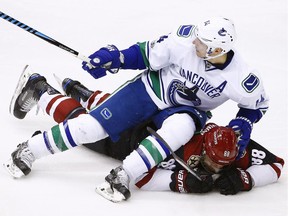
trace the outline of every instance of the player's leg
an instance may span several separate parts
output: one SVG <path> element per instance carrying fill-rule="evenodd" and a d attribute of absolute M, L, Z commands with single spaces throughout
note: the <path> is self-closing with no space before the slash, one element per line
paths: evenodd
<path fill-rule="evenodd" d="M 120 89 L 88 114 L 82 114 L 75 118 L 63 122 L 51 128 L 51 130 L 45 132 L 34 136 L 27 141 L 27 145 L 21 145 L 17 148 L 16 153 L 12 153 L 11 163 L 6 164 L 6 168 L 13 176 L 18 177 L 13 173 L 16 170 L 10 170 L 14 167 L 21 171 L 23 164 L 26 164 L 25 168 L 31 171 L 31 165 L 35 159 L 41 158 L 48 155 L 67 150 L 85 143 L 92 143 L 100 140 L 112 135 L 112 138 L 120 138 L 122 132 L 123 132 L 128 128 L 132 128 L 142 122 L 144 118 L 148 118 L 158 111 L 157 106 L 152 101 L 146 92 L 143 83 L 138 78 L 138 82 L 131 83 Z M 28 152 L 29 157 L 33 153 L 33 157 L 28 158 L 26 154 L 20 154 L 23 152 Z M 127 116 L 126 111 L 131 114 Z M 98 121 L 100 117 L 102 121 Z M 25 171 L 21 172 L 25 175 Z M 34 75 L 38 77 L 40 75 Z"/>
<path fill-rule="evenodd" d="M 86 113 L 91 107 L 96 106 L 108 97 L 110 95 L 107 93 L 103 93 L 102 91 L 98 90 L 94 92 L 90 90 L 83 85 L 78 81 L 70 79 L 71 78 L 67 78 L 62 81 L 62 86 L 64 93 L 65 91 L 66 96 L 62 95 L 51 95 L 47 92 L 41 95 L 38 105 L 41 109 L 49 115 L 53 117 L 56 122 L 59 123 L 65 120 L 77 117 L 81 114 Z"/>
<path fill-rule="evenodd" d="M 86 113 L 86 111 L 79 102 L 69 97 L 60 94 L 60 92 L 51 86 L 47 81 L 45 77 L 37 73 L 33 73 L 30 67 L 26 66 L 23 71 L 20 77 L 16 88 L 10 104 L 10 111 L 16 118 L 20 119 L 24 119 L 29 111 L 30 112 L 36 105 L 41 109 L 49 115 L 53 117 L 56 122 L 61 122 L 66 119 L 74 117 L 82 113 Z"/>
<path fill-rule="evenodd" d="M 127 130 L 131 129 L 142 123 L 153 116 L 159 112 L 159 108 L 157 106 L 152 100 L 148 94 L 144 85 L 139 76 L 134 79 L 129 81 L 124 84 L 113 93 L 104 101 L 88 113 L 92 116 L 104 127 L 112 141 L 118 141 L 122 133 Z"/>
<path fill-rule="evenodd" d="M 10 103 L 10 113 L 13 114 L 16 118 L 23 119 L 25 118 L 27 113 L 33 108 L 35 107 L 43 93 L 48 92 L 49 95 L 60 95 L 59 91 L 58 91 L 48 84 L 45 78 L 39 74 L 35 73 L 32 72 L 30 67 L 26 66 L 23 71 L 20 77 L 16 88 L 14 94 Z"/>
<path fill-rule="evenodd" d="M 130 196 L 129 185 L 130 181 L 134 182 L 146 172 L 151 169 L 170 155 L 169 150 L 158 140 L 153 136 L 149 136 L 140 142 L 140 146 L 124 159 L 122 166 L 112 169 L 109 175 L 105 177 L 105 183 L 97 186 L 96 191 L 101 195 L 110 200 L 115 202 L 128 199 Z M 166 119 L 163 123 L 161 128 L 157 131 L 171 146 L 174 151 L 189 141 L 194 134 L 196 127 L 193 119 L 188 113 L 176 113 Z M 114 189 L 113 193 L 109 193 L 109 187 Z"/>
<path fill-rule="evenodd" d="M 108 93 L 103 92 L 99 90 L 95 91 L 93 91 L 89 89 L 78 81 L 77 80 L 73 80 L 69 78 L 65 78 L 62 82 L 62 88 L 66 95 L 76 100 L 84 107 L 88 110 L 95 107 L 96 106 L 106 99 L 110 94 Z"/>
<path fill-rule="evenodd" d="M 42 110 L 49 115 L 58 123 L 59 123 L 67 119 L 76 117 L 81 114 L 86 113 L 86 109 L 88 109 L 92 106 L 95 106 L 102 102 L 109 94 L 98 91 L 93 92 L 77 81 L 67 78 L 62 81 L 62 86 L 67 96 L 62 95 L 48 83 L 45 77 L 37 73 L 33 73 L 30 67 L 26 65 L 20 77 L 14 94 L 10 104 L 10 112 L 17 118 L 22 119 L 26 117 L 27 113 L 31 111 L 36 105 Z"/>
<path fill-rule="evenodd" d="M 52 127 L 51 129 L 42 133 L 41 132 L 31 137 L 31 138 L 17 146 L 16 150 L 11 154 L 11 158 L 4 165 L 7 170 L 13 177 L 18 178 L 29 174 L 31 170 L 32 165 L 35 161 L 37 159 L 50 155 L 65 151 L 81 145 L 84 143 L 91 143 L 106 138 L 108 135 L 103 128 L 95 118 L 88 114 L 82 114 L 76 118 L 70 119 Z"/>

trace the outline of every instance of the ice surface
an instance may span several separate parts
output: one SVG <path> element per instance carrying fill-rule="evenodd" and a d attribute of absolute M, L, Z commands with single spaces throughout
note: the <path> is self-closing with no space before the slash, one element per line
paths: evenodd
<path fill-rule="evenodd" d="M 106 44 L 116 44 L 121 50 L 136 42 L 155 38 L 170 31 L 179 24 L 197 23 L 200 19 L 216 15 L 222 15 L 233 19 L 236 25 L 238 36 L 237 47 L 249 64 L 260 70 L 271 100 L 270 109 L 262 120 L 255 125 L 252 137 L 273 152 L 288 161 L 287 152 L 287 80 L 287 0 L 243 0 L 239 1 L 223 0 L 159 0 L 155 1 L 109 0 L 105 1 L 93 0 L 36 0 L 26 0 L 16 1 L 0 0 L 0 10 L 81 53 L 88 55 Z M 0 169 L 0 216 L 42 216 L 79 215 L 83 216 L 108 215 L 184 215 L 203 216 L 232 215 L 287 216 L 287 164 L 278 183 L 255 189 L 250 192 L 232 196 L 224 196 L 215 192 L 203 195 L 187 195 L 168 192 L 145 192 L 132 187 L 132 196 L 129 201 L 117 204 L 111 203 L 95 193 L 95 185 L 101 183 L 110 170 L 120 162 L 92 152 L 84 148 L 78 148 L 64 153 L 42 159 L 36 162 L 29 177 L 16 180 L 10 178 L 4 169 Z M 32 35 L 0 18 L 0 48 L 1 96 L 2 104 L 0 108 L 1 122 L 0 136 L 2 141 L 0 155 L 0 163 L 4 162 L 19 142 L 25 141 L 36 130 L 48 129 L 55 124 L 49 117 L 42 114 L 35 116 L 33 111 L 22 121 L 13 118 L 8 111 L 10 99 L 13 93 L 19 75 L 26 64 L 30 64 L 34 70 L 46 76 L 52 85 L 57 86 L 53 73 L 63 77 L 70 77 L 81 81 L 91 88 L 112 91 L 126 80 L 135 76 L 136 71 L 123 71 L 115 76 L 111 75 L 99 80 L 94 80 L 81 69 L 81 61 L 64 51 Z M 214 111 L 214 121 L 225 125 L 235 114 L 237 107 L 232 101 Z"/>

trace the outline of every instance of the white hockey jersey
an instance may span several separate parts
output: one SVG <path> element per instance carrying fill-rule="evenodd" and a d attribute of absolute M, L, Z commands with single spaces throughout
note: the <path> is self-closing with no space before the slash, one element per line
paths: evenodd
<path fill-rule="evenodd" d="M 146 62 L 150 69 L 143 73 L 142 79 L 150 96 L 159 108 L 162 109 L 173 106 L 182 105 L 192 106 L 204 111 L 209 111 L 214 109 L 229 99 L 235 101 L 239 107 L 256 110 L 259 109 L 263 115 L 268 107 L 268 98 L 263 87 L 263 83 L 257 71 L 246 64 L 236 51 L 230 51 L 228 56 L 232 57 L 231 61 L 222 68 L 207 61 L 197 56 L 195 48 L 192 42 L 195 38 L 193 33 L 194 29 L 193 25 L 187 26 L 180 26 L 178 30 L 157 40 L 144 42 L 139 44 L 141 50 Z"/>

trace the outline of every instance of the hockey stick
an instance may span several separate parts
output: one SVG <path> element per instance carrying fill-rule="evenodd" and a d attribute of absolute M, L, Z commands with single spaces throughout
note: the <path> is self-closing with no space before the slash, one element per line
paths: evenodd
<path fill-rule="evenodd" d="M 180 157 L 176 155 L 167 142 L 155 131 L 152 128 L 148 127 L 147 128 L 148 132 L 155 137 L 158 141 L 159 142 L 160 140 L 161 144 L 165 145 L 165 147 L 167 147 L 176 161 L 184 168 L 199 180 L 202 181 L 201 177 L 200 177 L 185 163 Z"/>
<path fill-rule="evenodd" d="M 90 59 L 87 57 L 81 54 L 77 51 L 65 45 L 46 35 L 21 22 L 6 14 L 0 11 L 0 17 L 9 22 L 15 25 L 32 34 L 51 44 L 52 44 L 70 53 L 79 59 L 86 62 L 93 68 L 93 67 L 90 63 Z"/>

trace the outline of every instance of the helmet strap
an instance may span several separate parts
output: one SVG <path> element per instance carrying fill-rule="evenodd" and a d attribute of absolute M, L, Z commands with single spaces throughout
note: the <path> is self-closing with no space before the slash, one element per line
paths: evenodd
<path fill-rule="evenodd" d="M 225 52 L 223 52 L 223 50 L 217 55 L 213 56 L 209 56 L 216 50 L 216 48 L 210 47 L 208 46 L 205 57 L 203 58 L 206 60 L 213 59 L 217 57 L 221 56 L 225 54 Z"/>

